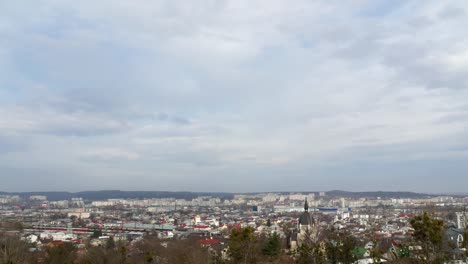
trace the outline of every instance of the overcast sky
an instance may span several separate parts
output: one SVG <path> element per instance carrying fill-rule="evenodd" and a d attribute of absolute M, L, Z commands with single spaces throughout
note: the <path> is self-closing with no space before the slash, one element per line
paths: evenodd
<path fill-rule="evenodd" d="M 135 1 L 18 0 L 0 2 L 0 191 L 34 191 L 57 190 L 74 191 L 107 189 L 181 191 L 313 191 L 339 189 L 355 191 L 382 190 L 406 190 L 424 192 L 466 192 L 468 187 L 468 1 L 417 0 L 413 1 L 354 0 L 346 1 L 277 0 Z"/>

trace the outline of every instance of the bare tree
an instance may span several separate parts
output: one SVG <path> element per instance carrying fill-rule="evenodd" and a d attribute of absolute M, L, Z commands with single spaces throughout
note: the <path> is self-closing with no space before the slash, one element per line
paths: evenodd
<path fill-rule="evenodd" d="M 28 251 L 29 245 L 25 242 L 20 240 L 18 234 L 10 234 L 4 232 L 4 233 L 0 234 L 0 259 L 2 263 L 25 263 L 28 257 Z"/>

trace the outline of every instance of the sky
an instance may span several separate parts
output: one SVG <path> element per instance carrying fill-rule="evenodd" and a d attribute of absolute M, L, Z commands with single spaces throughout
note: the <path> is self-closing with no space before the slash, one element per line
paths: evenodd
<path fill-rule="evenodd" d="M 91 1 L 59 0 L 25 0 L 21 1 L 0 1 L 0 191 L 75 191 L 113 189 L 129 190 L 242 192 L 347 190 L 366 191 L 467 192 L 468 185 L 468 1 L 388 0 L 313 1 L 259 0 L 136 1 L 110 0 Z"/>

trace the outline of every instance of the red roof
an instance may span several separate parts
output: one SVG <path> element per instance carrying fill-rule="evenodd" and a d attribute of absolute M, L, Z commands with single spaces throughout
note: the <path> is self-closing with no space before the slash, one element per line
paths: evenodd
<path fill-rule="evenodd" d="M 401 214 L 400 213 L 399 218 L 411 218 L 411 215 L 407 214 Z"/>
<path fill-rule="evenodd" d="M 209 226 L 205 225 L 194 225 L 191 227 L 201 229 L 209 228 Z"/>
<path fill-rule="evenodd" d="M 210 245 L 217 244 L 221 242 L 221 240 L 209 238 L 205 238 L 207 239 L 202 239 L 198 240 L 198 243 L 205 245 Z"/>

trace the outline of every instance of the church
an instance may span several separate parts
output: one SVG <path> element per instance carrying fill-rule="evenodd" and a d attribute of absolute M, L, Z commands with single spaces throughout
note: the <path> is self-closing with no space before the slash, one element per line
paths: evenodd
<path fill-rule="evenodd" d="M 314 242 L 317 237 L 317 226 L 315 221 L 312 215 L 309 211 L 308 201 L 305 198 L 304 207 L 304 212 L 300 216 L 298 220 L 298 225 L 294 230 L 291 236 L 290 241 L 290 250 L 294 250 L 301 246 L 304 242 L 308 240 Z"/>

